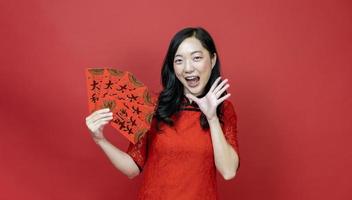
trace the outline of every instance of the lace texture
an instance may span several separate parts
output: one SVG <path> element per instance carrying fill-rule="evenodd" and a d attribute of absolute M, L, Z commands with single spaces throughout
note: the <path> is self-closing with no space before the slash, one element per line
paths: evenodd
<path fill-rule="evenodd" d="M 238 141 L 237 136 L 237 116 L 233 106 L 231 102 L 225 100 L 223 110 L 224 108 L 224 113 L 223 118 L 224 124 L 222 127 L 223 132 L 225 137 L 227 141 L 234 149 L 238 156 L 239 160 L 240 160 L 239 149 Z M 239 162 L 239 164 L 237 170 L 238 171 L 240 167 L 240 163 L 242 162 Z"/>
<path fill-rule="evenodd" d="M 161 131 L 156 131 L 156 119 L 154 118 L 152 123 L 152 127 L 137 144 L 130 143 L 127 152 L 133 159 L 143 173 L 143 181 L 138 195 L 138 199 L 142 200 L 172 200 L 176 199 L 181 200 L 218 200 L 216 177 L 216 169 L 214 159 L 210 130 L 203 130 L 200 125 L 199 118 L 201 113 L 194 104 L 188 104 L 184 107 L 194 109 L 184 109 L 172 117 L 175 123 L 173 127 L 161 123 Z M 238 155 L 237 131 L 236 122 L 237 118 L 233 107 L 230 101 L 224 100 L 224 112 L 222 130 L 227 141 L 235 150 Z"/>

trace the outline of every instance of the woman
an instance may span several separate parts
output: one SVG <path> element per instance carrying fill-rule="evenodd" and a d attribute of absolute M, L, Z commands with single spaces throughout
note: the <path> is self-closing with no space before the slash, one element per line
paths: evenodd
<path fill-rule="evenodd" d="M 213 40 L 207 31 L 202 28 L 185 28 L 177 33 L 171 41 L 161 71 L 163 89 L 160 93 L 151 128 L 137 144 L 130 144 L 126 153 L 115 147 L 104 138 L 103 131 L 104 126 L 112 119 L 112 113 L 107 109 L 98 110 L 86 118 L 86 123 L 95 141 L 102 149 L 117 169 L 130 178 L 134 177 L 144 171 L 143 183 L 138 195 L 139 199 L 185 199 L 189 200 L 202 199 L 218 199 L 216 183 L 216 170 L 218 170 L 225 180 L 233 179 L 239 167 L 239 156 L 238 151 L 236 123 L 237 118 L 232 103 L 227 100 L 230 96 L 225 90 L 229 88 L 228 79 L 221 81 L 220 72 L 220 62 Z"/>

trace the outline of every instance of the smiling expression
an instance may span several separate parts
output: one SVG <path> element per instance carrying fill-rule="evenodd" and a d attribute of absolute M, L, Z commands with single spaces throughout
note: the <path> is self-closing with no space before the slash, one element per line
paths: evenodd
<path fill-rule="evenodd" d="M 213 66 L 214 67 L 216 60 L 216 54 L 214 53 L 213 57 L 211 57 L 209 51 L 203 47 L 201 43 L 197 38 L 193 37 L 189 37 L 184 40 L 179 46 L 176 52 L 174 59 L 173 65 L 175 74 L 179 81 L 183 84 L 184 88 L 184 94 L 190 93 L 196 96 L 198 96 L 202 94 L 207 83 L 210 77 Z"/>

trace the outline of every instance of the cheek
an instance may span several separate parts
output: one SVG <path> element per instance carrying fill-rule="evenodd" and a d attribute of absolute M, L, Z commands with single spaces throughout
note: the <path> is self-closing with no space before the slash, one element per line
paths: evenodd
<path fill-rule="evenodd" d="M 209 62 L 203 62 L 205 63 L 200 63 L 198 67 L 198 70 L 201 75 L 202 73 L 202 76 L 208 76 L 208 74 L 210 74 L 212 69 L 211 67 L 211 63 Z"/>
<path fill-rule="evenodd" d="M 174 66 L 173 70 L 174 68 L 174 72 L 177 78 L 180 79 L 181 75 L 182 75 L 182 71 L 181 67 L 177 66 Z"/>

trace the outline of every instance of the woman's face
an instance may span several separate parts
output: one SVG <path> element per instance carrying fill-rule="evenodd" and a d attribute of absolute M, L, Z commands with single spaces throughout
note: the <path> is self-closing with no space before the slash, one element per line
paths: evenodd
<path fill-rule="evenodd" d="M 176 77 L 180 80 L 184 87 L 184 94 L 190 93 L 196 96 L 201 95 L 210 77 L 213 66 L 214 67 L 216 60 L 216 54 L 211 58 L 208 50 L 203 47 L 201 43 L 197 38 L 193 37 L 189 37 L 184 40 L 179 46 L 176 52 L 174 59 L 173 65 Z"/>

